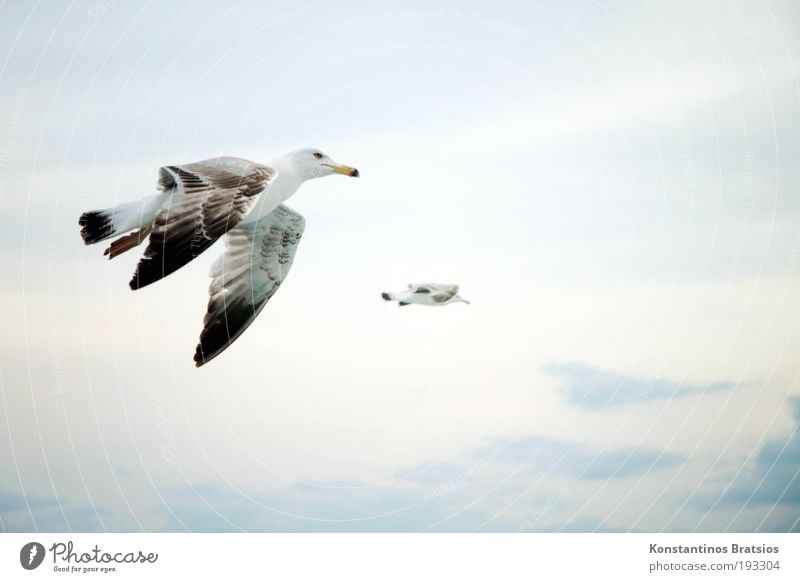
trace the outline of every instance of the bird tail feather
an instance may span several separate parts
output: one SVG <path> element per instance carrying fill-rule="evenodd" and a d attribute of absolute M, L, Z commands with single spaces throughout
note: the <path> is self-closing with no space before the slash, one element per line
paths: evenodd
<path fill-rule="evenodd" d="M 79 219 L 79 226 L 81 226 L 81 236 L 86 245 L 92 244 L 118 236 L 137 229 L 147 230 L 156 216 L 164 200 L 164 195 L 146 197 L 137 201 L 120 204 L 114 207 L 89 211 L 82 214 Z"/>
<path fill-rule="evenodd" d="M 112 215 L 109 209 L 89 211 L 82 214 L 79 220 L 79 226 L 81 226 L 81 235 L 85 244 L 93 244 L 111 237 L 114 233 L 114 228 L 112 222 Z"/>

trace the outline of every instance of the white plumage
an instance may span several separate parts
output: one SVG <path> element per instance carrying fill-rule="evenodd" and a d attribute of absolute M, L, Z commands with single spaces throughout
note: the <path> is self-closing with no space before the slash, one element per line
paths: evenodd
<path fill-rule="evenodd" d="M 459 285 L 449 284 L 419 283 L 417 284 L 409 284 L 407 289 L 396 293 L 386 292 L 382 293 L 382 298 L 387 301 L 397 301 L 399 306 L 403 306 L 411 304 L 416 304 L 430 306 L 442 306 L 460 302 L 469 304 L 469 302 L 458 295 Z"/>

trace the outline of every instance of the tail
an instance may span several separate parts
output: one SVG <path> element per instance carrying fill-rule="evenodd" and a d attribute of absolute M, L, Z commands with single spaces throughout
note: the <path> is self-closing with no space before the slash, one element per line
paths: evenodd
<path fill-rule="evenodd" d="M 91 211 L 82 214 L 79 220 L 79 224 L 81 227 L 81 235 L 85 244 L 89 245 L 106 239 L 114 235 L 114 231 L 110 209 Z"/>
<path fill-rule="evenodd" d="M 165 194 L 147 197 L 137 201 L 121 204 L 111 208 L 89 211 L 82 214 L 78 220 L 81 227 L 81 236 L 85 244 L 89 245 L 139 229 L 134 232 L 116 240 L 105 250 L 105 254 L 112 258 L 140 244 L 149 234 L 156 216 L 165 199 Z"/>
<path fill-rule="evenodd" d="M 103 210 L 90 211 L 81 215 L 79 222 L 84 243 L 88 245 L 108 239 L 131 230 L 130 222 L 119 221 L 119 214 L 115 214 L 114 209 L 105 209 Z M 152 223 L 143 228 L 114 240 L 103 252 L 111 259 L 139 245 L 149 234 L 152 229 Z"/>
<path fill-rule="evenodd" d="M 386 301 L 398 301 L 398 305 L 399 307 L 410 305 L 410 303 L 403 301 L 399 300 L 397 294 L 384 292 L 380 296 Z"/>

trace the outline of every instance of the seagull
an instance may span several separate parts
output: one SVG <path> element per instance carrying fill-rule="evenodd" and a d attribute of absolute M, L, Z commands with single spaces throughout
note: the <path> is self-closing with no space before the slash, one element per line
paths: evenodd
<path fill-rule="evenodd" d="M 318 149 L 301 149 L 287 154 L 266 165 L 234 157 L 221 157 L 182 165 L 164 166 L 159 169 L 158 194 L 110 208 L 85 212 L 80 216 L 81 236 L 87 245 L 123 235 L 110 243 L 104 254 L 111 259 L 137 246 L 148 237 L 148 244 L 130 282 L 131 290 L 140 289 L 165 277 L 190 262 L 224 236 L 226 249 L 211 266 L 208 307 L 194 358 L 197 367 L 207 363 L 231 345 L 253 321 L 287 276 L 305 226 L 305 218 L 283 204 L 305 181 L 333 174 L 359 177 L 358 169 L 337 163 Z"/>
<path fill-rule="evenodd" d="M 397 293 L 391 293 L 385 292 L 381 294 L 382 298 L 386 301 L 397 301 L 399 306 L 405 306 L 413 303 L 421 305 L 434 306 L 441 306 L 461 302 L 468 304 L 471 303 L 458 295 L 459 285 L 447 284 L 441 284 L 423 283 L 421 284 L 409 284 L 407 289 Z"/>

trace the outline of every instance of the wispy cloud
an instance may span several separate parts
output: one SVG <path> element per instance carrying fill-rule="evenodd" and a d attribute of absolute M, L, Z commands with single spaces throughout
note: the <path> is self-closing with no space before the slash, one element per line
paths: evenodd
<path fill-rule="evenodd" d="M 728 381 L 711 382 L 706 384 L 695 384 L 669 380 L 662 378 L 653 378 L 625 375 L 594 367 L 580 361 L 550 362 L 541 368 L 545 373 L 560 379 L 559 389 L 566 395 L 568 402 L 575 406 L 591 409 L 600 409 L 653 400 L 679 398 L 734 389 L 738 384 Z"/>
<path fill-rule="evenodd" d="M 384 487 L 354 482 L 347 487 L 296 483 L 278 492 L 267 495 L 261 492 L 214 485 L 182 486 L 162 491 L 172 513 L 164 529 L 180 531 L 186 528 L 195 532 L 241 531 L 268 532 L 272 531 L 321 532 L 419 531 L 437 516 L 435 507 L 422 508 L 422 497 L 414 487 Z"/>
<path fill-rule="evenodd" d="M 461 531 L 486 528 L 498 531 L 514 531 L 524 522 L 531 522 L 530 530 L 561 518 L 560 510 L 573 496 L 571 483 L 583 482 L 592 490 L 591 482 L 597 480 L 620 480 L 678 466 L 686 461 L 683 456 L 653 449 L 619 448 L 606 451 L 572 441 L 530 436 L 526 437 L 502 437 L 484 443 L 447 462 L 406 468 L 396 474 L 391 484 L 374 484 L 358 481 L 291 484 L 284 489 L 267 494 L 248 488 L 223 487 L 211 484 L 173 487 L 161 490 L 171 514 L 164 529 L 202 531 L 358 531 Z M 508 499 L 516 499 L 510 512 L 504 512 Z"/>
<path fill-rule="evenodd" d="M 528 466 L 528 472 L 561 475 L 580 480 L 597 479 L 619 479 L 645 474 L 655 470 L 673 467 L 685 462 L 685 457 L 669 452 L 645 448 L 618 448 L 602 450 L 573 441 L 552 439 L 541 436 L 530 436 L 514 442 L 499 456 L 500 460 L 517 465 L 523 463 Z"/>

